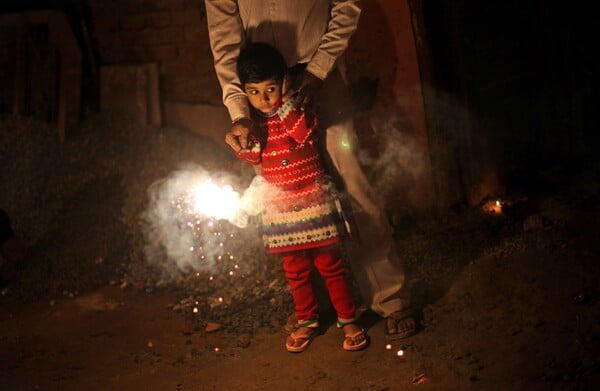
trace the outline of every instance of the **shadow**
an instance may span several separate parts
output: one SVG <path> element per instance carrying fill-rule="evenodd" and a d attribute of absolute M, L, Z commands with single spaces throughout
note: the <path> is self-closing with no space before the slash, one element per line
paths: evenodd
<path fill-rule="evenodd" d="M 370 310 L 367 310 L 360 314 L 358 318 L 357 323 L 368 332 L 370 330 L 382 319 L 379 315 L 374 312 Z"/>

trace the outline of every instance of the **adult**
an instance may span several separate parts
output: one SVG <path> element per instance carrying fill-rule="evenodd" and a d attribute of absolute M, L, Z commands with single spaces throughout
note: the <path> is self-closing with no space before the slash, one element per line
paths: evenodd
<path fill-rule="evenodd" d="M 250 108 L 236 72 L 236 61 L 241 48 L 247 42 L 263 42 L 271 44 L 282 53 L 288 66 L 297 72 L 288 94 L 297 94 L 298 109 L 316 104 L 324 132 L 322 136 L 332 170 L 341 178 L 345 194 L 351 203 L 354 240 L 348 242 L 349 263 L 365 304 L 374 312 L 385 318 L 385 334 L 392 338 L 406 337 L 415 333 L 416 326 L 410 310 L 410 301 L 403 264 L 397 255 L 392 236 L 392 230 L 385 216 L 375 202 L 370 185 L 355 155 L 357 140 L 353 125 L 352 108 L 347 89 L 338 68 L 350 39 L 357 27 L 361 11 L 357 0 L 205 0 L 208 29 L 216 74 L 223 91 L 223 100 L 232 121 L 232 126 L 224 138 L 226 142 L 236 153 L 247 147 L 251 123 Z"/>

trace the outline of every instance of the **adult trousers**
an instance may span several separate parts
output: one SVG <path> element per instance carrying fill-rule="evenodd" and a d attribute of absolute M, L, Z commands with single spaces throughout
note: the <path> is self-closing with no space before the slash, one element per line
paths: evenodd
<path fill-rule="evenodd" d="M 348 202 L 346 206 L 350 210 L 346 212 L 351 222 L 351 238 L 345 241 L 345 246 L 349 264 L 353 275 L 358 285 L 365 305 L 379 315 L 385 317 L 396 311 L 408 312 L 410 305 L 410 294 L 403 260 L 398 255 L 393 238 L 393 231 L 384 213 L 375 200 L 373 190 L 357 158 L 358 142 L 354 127 L 352 103 L 347 86 L 336 68 L 324 82 L 317 102 L 321 128 L 320 135 L 322 146 L 326 151 L 324 160 L 327 168 Z"/>

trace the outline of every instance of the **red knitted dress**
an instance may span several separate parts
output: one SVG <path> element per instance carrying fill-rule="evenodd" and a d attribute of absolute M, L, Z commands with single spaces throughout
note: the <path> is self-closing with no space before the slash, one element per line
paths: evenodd
<path fill-rule="evenodd" d="M 263 217 L 263 239 L 267 250 L 271 253 L 280 253 L 327 246 L 338 242 L 344 231 L 339 205 L 333 186 L 326 176 L 321 162 L 315 137 L 316 119 L 308 120 L 305 112 L 293 110 L 293 100 L 289 100 L 279 106 L 275 113 L 270 116 L 257 113 L 253 117 L 255 125 L 250 136 L 255 143 L 250 150 L 244 150 L 238 154 L 240 158 L 254 164 L 261 164 L 264 180 L 274 188 L 265 195 Z"/>

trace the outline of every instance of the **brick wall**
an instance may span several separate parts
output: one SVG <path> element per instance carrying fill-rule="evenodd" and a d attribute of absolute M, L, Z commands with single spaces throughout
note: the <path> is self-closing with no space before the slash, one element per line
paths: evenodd
<path fill-rule="evenodd" d="M 94 38 L 98 45 L 102 63 L 107 65 L 146 62 L 157 62 L 159 66 L 161 100 L 180 101 L 198 103 L 221 104 L 221 91 L 212 67 L 213 60 L 210 52 L 204 5 L 203 0 L 90 0 Z"/>
<path fill-rule="evenodd" d="M 221 91 L 214 70 L 209 43 L 204 0 L 86 0 L 90 14 L 89 32 L 100 57 L 100 65 L 118 65 L 152 63 L 158 64 L 160 98 L 163 124 L 178 126 L 213 136 L 222 145 L 222 134 L 229 125 L 227 113 L 222 104 Z M 408 0 L 375 0 L 364 3 L 364 11 L 359 28 L 347 53 L 346 76 L 351 88 L 351 95 L 358 105 L 356 126 L 363 147 L 376 151 L 386 145 L 387 139 L 371 129 L 373 113 L 386 124 L 399 115 L 403 122 L 401 126 L 393 126 L 396 133 L 414 140 L 423 162 L 427 155 L 426 131 L 424 125 L 418 68 L 411 29 L 411 20 L 408 8 Z M 413 204 L 428 198 L 422 195 L 430 193 L 428 178 L 415 178 L 413 182 L 423 183 L 426 191 L 417 191 L 418 186 L 413 186 L 410 194 L 397 195 L 405 201 Z M 415 177 L 426 176 L 430 173 L 426 169 L 421 172 L 410 172 L 406 174 Z M 213 126 L 205 126 L 210 119 L 215 119 Z M 5 86 L 1 89 L 10 93 L 10 89 Z"/>

